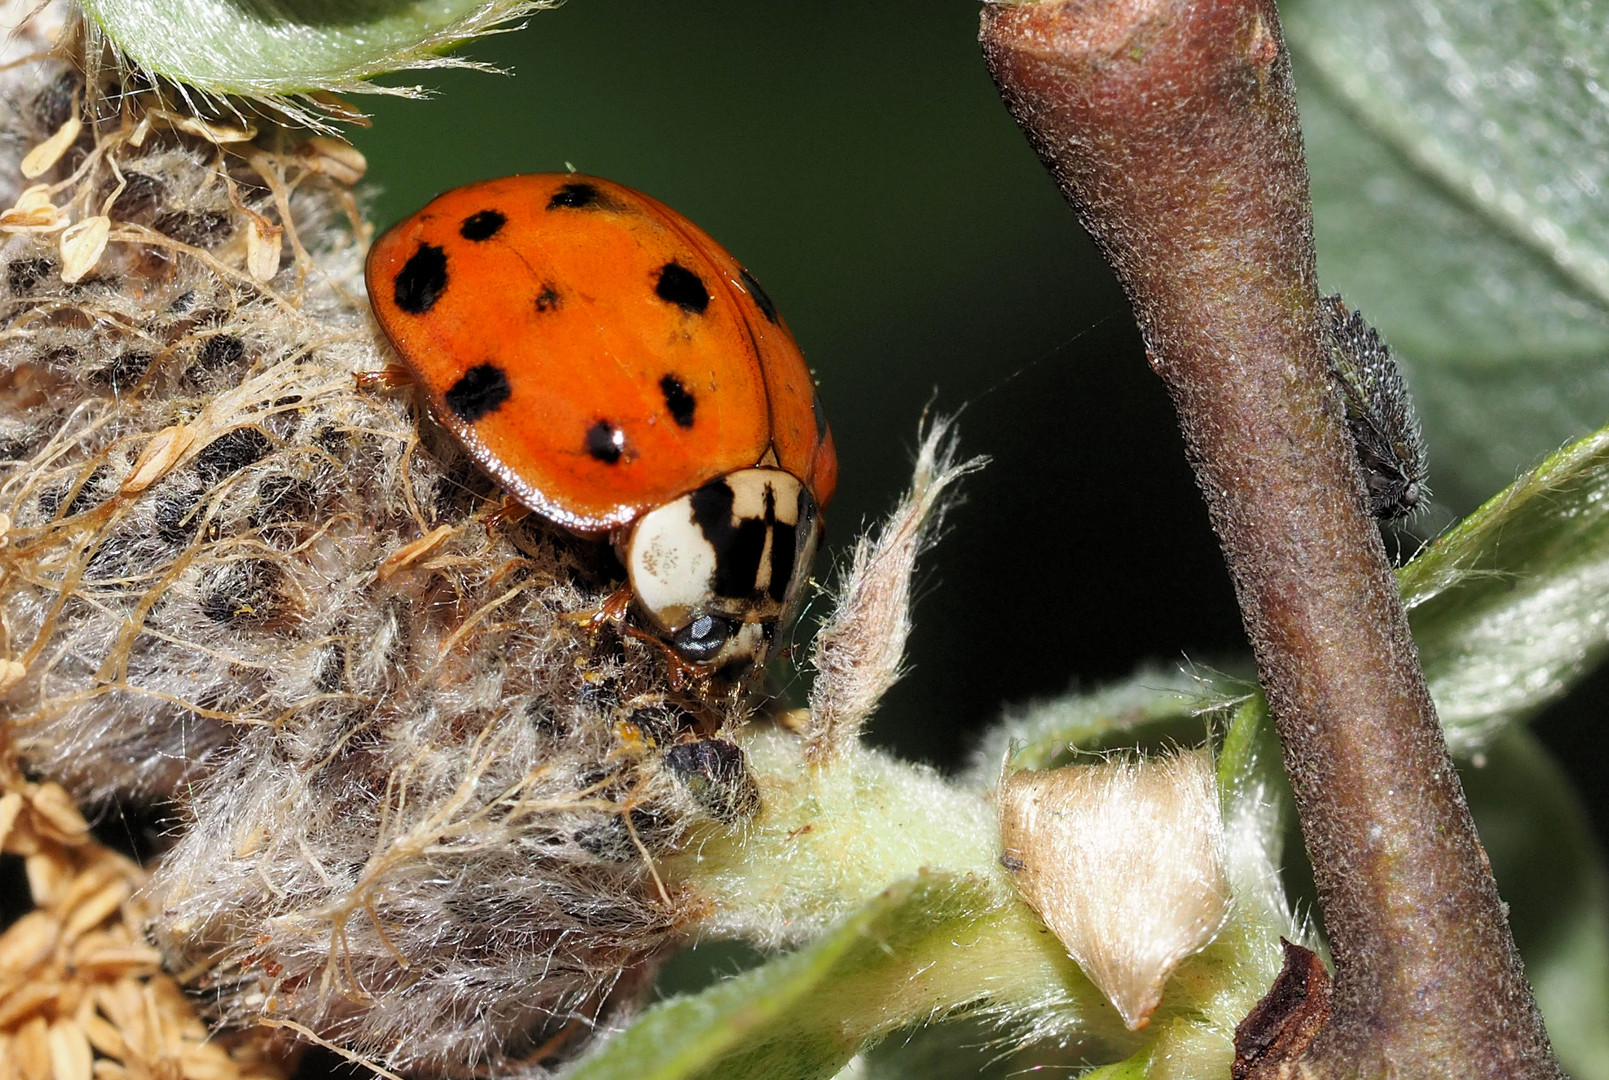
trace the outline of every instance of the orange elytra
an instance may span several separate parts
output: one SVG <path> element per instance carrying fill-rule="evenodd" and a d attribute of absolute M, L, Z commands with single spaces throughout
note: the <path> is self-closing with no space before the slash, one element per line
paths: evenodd
<path fill-rule="evenodd" d="M 581 535 L 611 535 L 625 562 L 639 609 L 686 659 L 716 666 L 760 660 L 797 604 L 820 533 L 820 510 L 831 499 L 838 472 L 833 442 L 804 357 L 770 299 L 748 271 L 696 225 L 656 200 L 611 181 L 571 173 L 517 176 L 474 184 L 444 194 L 379 238 L 368 255 L 367 280 L 376 317 L 437 418 L 510 494 L 537 513 Z"/>

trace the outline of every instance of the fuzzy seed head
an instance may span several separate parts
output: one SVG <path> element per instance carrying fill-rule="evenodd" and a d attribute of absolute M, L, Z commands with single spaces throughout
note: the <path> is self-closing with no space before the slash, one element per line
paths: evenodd
<path fill-rule="evenodd" d="M 397 1072 L 543 1071 L 571 1056 L 633 1002 L 688 915 L 654 869 L 695 827 L 737 828 L 756 808 L 742 750 L 718 736 L 743 716 L 740 703 L 672 692 L 656 646 L 587 625 L 619 575 L 608 551 L 532 517 L 510 518 L 493 483 L 420 413 L 411 390 L 357 380 L 386 366 L 362 289 L 363 222 L 351 190 L 363 160 L 324 141 L 305 150 L 133 95 L 101 114 L 73 67 L 53 61 L 12 70 L 0 91 L 0 251 L 0 717 L 23 764 L 85 805 L 142 808 L 164 823 L 142 902 L 150 906 L 149 936 L 215 1025 L 302 1032 Z M 41 184 L 26 188 L 20 162 L 38 146 Z"/>

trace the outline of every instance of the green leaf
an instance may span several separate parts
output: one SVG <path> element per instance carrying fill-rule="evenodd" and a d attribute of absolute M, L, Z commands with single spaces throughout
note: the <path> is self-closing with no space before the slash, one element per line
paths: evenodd
<path fill-rule="evenodd" d="M 1445 534 L 1399 572 L 1399 582 L 1428 682 L 1451 747 L 1465 753 L 1481 746 L 1504 726 L 1523 719 L 1562 694 L 1603 655 L 1609 637 L 1609 459 L 1609 429 L 1602 430 L 1558 452 Z"/>
<path fill-rule="evenodd" d="M 1609 9 L 1496 0 L 1436 0 L 1408 5 L 1389 0 L 1299 0 L 1281 9 L 1294 54 L 1313 186 L 1321 279 L 1365 311 L 1402 356 L 1425 424 L 1437 497 L 1463 508 L 1510 480 L 1517 469 L 1609 419 L 1609 201 L 1609 130 L 1600 73 L 1609 65 Z"/>
<path fill-rule="evenodd" d="M 1565 774 L 1529 732 L 1516 728 L 1492 746 L 1483 767 L 1464 770 L 1465 789 L 1504 900 L 1509 904 L 1511 924 L 1559 1060 L 1575 1080 L 1609 1080 L 1609 877 L 1583 805 Z"/>
<path fill-rule="evenodd" d="M 1186 742 L 1199 742 L 1206 730 L 1204 714 L 1218 710 L 1256 688 L 1254 683 L 1242 683 L 1215 671 L 1188 672 L 1145 667 L 1127 679 L 1089 692 L 1076 692 L 1035 704 L 1009 715 L 986 734 L 974 756 L 969 775 L 973 781 L 992 786 L 1007 758 L 1012 769 L 1043 769 L 1067 762 L 1071 748 L 1088 751 L 1119 741 L 1132 744 L 1138 735 L 1172 735 Z"/>
<path fill-rule="evenodd" d="M 408 69 L 474 65 L 442 55 L 474 38 L 507 27 L 510 22 L 552 4 L 552 0 L 83 0 L 82 5 L 93 26 L 113 44 L 126 66 L 182 84 L 207 97 L 238 95 L 284 105 L 289 97 L 318 91 L 416 93 L 418 88 L 377 87 L 369 81 L 379 75 Z"/>
<path fill-rule="evenodd" d="M 956 875 L 924 874 L 891 887 L 814 944 L 718 984 L 698 994 L 665 1001 L 647 1010 L 635 1023 L 588 1055 L 566 1074 L 572 1080 L 676 1080 L 693 1077 L 765 1077 L 792 1080 L 832 1076 L 867 1041 L 890 1027 L 890 1000 L 921 991 L 920 976 L 936 948 L 951 947 L 955 934 L 996 904 L 993 890 L 975 879 Z"/>

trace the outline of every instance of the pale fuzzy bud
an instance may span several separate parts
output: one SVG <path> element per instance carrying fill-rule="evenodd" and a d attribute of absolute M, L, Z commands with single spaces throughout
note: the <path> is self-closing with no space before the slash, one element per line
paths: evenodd
<path fill-rule="evenodd" d="M 1146 1025 L 1161 998 L 1163 987 L 1179 961 L 1206 946 L 1224 924 L 1232 901 L 1225 869 L 1224 834 L 1211 757 L 1207 751 L 1192 751 L 1134 761 L 1121 760 L 1012 774 L 1001 786 L 1000 811 L 1003 863 L 1011 869 L 1018 889 L 1134 1031 Z"/>

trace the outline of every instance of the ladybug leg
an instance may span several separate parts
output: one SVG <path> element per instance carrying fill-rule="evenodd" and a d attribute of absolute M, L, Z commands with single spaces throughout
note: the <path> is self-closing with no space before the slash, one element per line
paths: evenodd
<path fill-rule="evenodd" d="M 629 585 L 622 585 L 607 596 L 596 610 L 571 613 L 564 617 L 581 624 L 594 636 L 605 626 L 612 626 L 617 634 L 637 640 L 656 648 L 665 657 L 667 678 L 673 693 L 704 685 L 709 677 L 709 673 L 685 660 L 659 636 L 635 626 L 628 620 L 633 594 Z"/>
<path fill-rule="evenodd" d="M 498 505 L 487 513 L 483 520 L 485 525 L 489 528 L 515 523 L 529 515 L 530 509 L 510 496 L 504 495 Z"/>
<path fill-rule="evenodd" d="M 407 368 L 397 364 L 389 364 L 379 370 L 358 372 L 354 374 L 354 381 L 358 391 L 366 391 L 390 389 L 411 385 L 414 378 Z"/>

